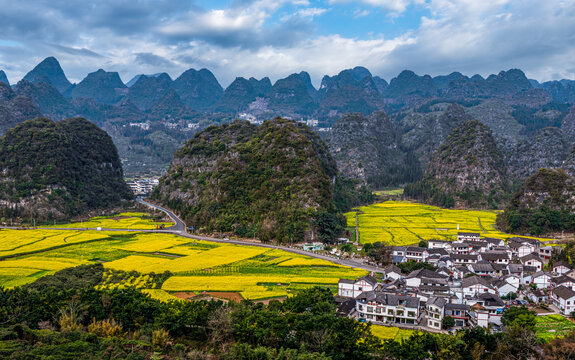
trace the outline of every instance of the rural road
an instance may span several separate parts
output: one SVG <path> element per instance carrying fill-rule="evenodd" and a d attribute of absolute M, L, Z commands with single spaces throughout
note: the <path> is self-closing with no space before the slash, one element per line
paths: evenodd
<path fill-rule="evenodd" d="M 361 262 L 349 259 L 341 259 L 334 257 L 306 251 L 296 248 L 285 246 L 269 244 L 253 241 L 247 241 L 217 238 L 195 235 L 187 233 L 185 223 L 176 215 L 172 211 L 140 199 L 136 200 L 142 204 L 161 211 L 167 214 L 176 224 L 163 230 L 119 229 L 101 228 L 101 231 L 140 232 L 165 233 L 170 233 L 191 239 L 233 244 L 240 245 L 254 246 L 266 248 L 283 250 L 289 252 L 329 261 L 337 264 L 366 270 L 372 272 L 383 272 L 382 268 L 377 267 L 365 264 Z M 68 230 L 77 231 L 98 230 L 94 228 L 76 228 L 38 227 L 35 229 L 50 230 Z M 3 226 L 4 229 L 21 229 L 23 228 Z"/>
<path fill-rule="evenodd" d="M 185 223 L 171 211 L 162 207 L 149 203 L 143 200 L 139 199 L 138 202 L 164 212 L 177 224 L 162 231 L 163 232 L 171 232 L 187 238 L 223 243 L 229 243 L 239 245 L 255 246 L 274 249 L 278 249 L 294 253 L 308 256 L 325 260 L 341 265 L 358 268 L 373 272 L 382 272 L 383 268 L 376 267 L 357 261 L 345 259 L 341 259 L 306 251 L 300 249 L 284 246 L 254 242 L 209 237 L 194 235 L 187 233 Z"/>

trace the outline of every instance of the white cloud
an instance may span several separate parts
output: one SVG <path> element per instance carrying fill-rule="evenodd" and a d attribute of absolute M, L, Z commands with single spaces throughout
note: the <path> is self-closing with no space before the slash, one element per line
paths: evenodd
<path fill-rule="evenodd" d="M 413 2 L 412 0 L 329 0 L 329 4 L 336 4 L 357 3 L 362 5 L 366 5 L 374 7 L 379 7 L 385 10 L 390 11 L 394 14 L 400 14 L 404 12 L 407 8 L 409 4 Z"/>

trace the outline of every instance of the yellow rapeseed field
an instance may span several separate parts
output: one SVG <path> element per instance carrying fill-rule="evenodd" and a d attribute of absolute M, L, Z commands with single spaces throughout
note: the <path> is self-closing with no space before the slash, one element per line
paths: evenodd
<path fill-rule="evenodd" d="M 406 329 L 402 329 L 395 327 L 388 326 L 372 325 L 371 330 L 372 334 L 383 340 L 391 339 L 394 340 L 400 340 L 408 337 L 417 332 L 417 331 Z"/>
<path fill-rule="evenodd" d="M 102 283 L 96 288 L 140 288 L 155 298 L 165 301 L 172 298 L 170 291 L 237 291 L 243 298 L 254 300 L 286 296 L 294 291 L 316 285 L 327 285 L 333 290 L 340 278 L 354 279 L 365 275 L 367 271 L 336 265 L 330 262 L 280 250 L 248 246 L 216 243 L 179 237 L 172 234 L 150 233 L 56 230 L 0 230 L 0 252 L 6 257 L 0 263 L 0 286 L 13 287 L 32 282 L 38 278 L 69 267 L 98 262 L 102 262 L 107 270 Z M 166 271 L 176 274 L 165 282 L 162 289 L 156 288 L 149 274 L 153 272 L 158 274 Z M 126 271 L 125 277 L 111 281 L 112 270 Z"/>
<path fill-rule="evenodd" d="M 439 239 L 444 240 L 455 240 L 458 231 L 465 232 L 480 232 L 482 237 L 491 237 L 507 239 L 516 235 L 499 232 L 495 227 L 496 211 L 489 211 L 444 209 L 433 206 L 408 202 L 389 201 L 362 207 L 345 215 L 349 226 L 356 227 L 355 216 L 357 212 L 360 238 L 361 243 L 385 242 L 390 245 L 403 245 L 416 244 L 421 240 Z"/>
<path fill-rule="evenodd" d="M 104 217 L 96 217 L 92 218 L 88 221 L 78 222 L 66 224 L 59 224 L 49 227 L 62 228 L 97 228 L 99 227 L 111 229 L 122 229 L 145 230 L 153 229 L 162 224 L 167 227 L 174 225 L 174 222 L 155 222 L 149 218 L 149 215 L 145 213 L 131 212 L 125 212 L 114 216 Z"/>

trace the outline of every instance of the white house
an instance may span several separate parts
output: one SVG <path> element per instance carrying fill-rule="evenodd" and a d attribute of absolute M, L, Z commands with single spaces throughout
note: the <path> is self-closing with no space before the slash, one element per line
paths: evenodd
<path fill-rule="evenodd" d="M 473 276 L 462 279 L 461 283 L 463 295 L 466 297 L 472 297 L 477 296 L 484 293 L 490 293 L 495 294 L 496 292 L 492 285 L 487 282 L 483 277 L 477 276 Z"/>
<path fill-rule="evenodd" d="M 505 264 L 505 265 L 509 264 L 510 258 L 508 254 L 509 253 L 497 251 L 499 252 L 497 252 L 491 251 L 493 252 L 483 252 L 479 253 L 479 258 L 480 260 L 489 262 L 493 264 Z"/>
<path fill-rule="evenodd" d="M 571 312 L 575 311 L 575 292 L 571 289 L 564 286 L 560 286 L 551 291 L 551 299 L 554 305 L 559 308 L 562 314 L 567 316 L 571 314 Z"/>
<path fill-rule="evenodd" d="M 441 330 L 442 326 L 442 322 L 444 317 L 444 312 L 445 306 L 448 302 L 446 298 L 433 296 L 427 301 L 425 309 L 426 310 L 427 326 L 434 329 Z"/>
<path fill-rule="evenodd" d="M 466 232 L 458 232 L 457 236 L 457 240 L 458 242 L 467 241 L 479 241 L 480 239 L 480 233 Z"/>
<path fill-rule="evenodd" d="M 452 251 L 451 249 L 452 254 L 469 254 L 472 246 L 469 244 L 465 242 L 455 242 L 453 243 L 452 244 Z"/>
<path fill-rule="evenodd" d="M 552 270 L 553 272 L 558 274 L 561 275 L 568 273 L 570 270 L 571 272 L 571 267 L 566 263 L 561 261 L 554 264 L 553 265 Z"/>
<path fill-rule="evenodd" d="M 563 275 L 552 279 L 552 281 L 555 287 L 564 286 L 569 288 L 575 291 L 575 279 L 565 275 Z"/>
<path fill-rule="evenodd" d="M 428 248 L 431 249 L 444 249 L 448 251 L 449 253 L 451 250 L 451 243 L 450 241 L 440 240 L 429 240 L 428 243 Z"/>
<path fill-rule="evenodd" d="M 513 255 L 520 258 L 528 255 L 534 252 L 536 248 L 532 245 L 518 242 L 510 240 L 508 243 L 508 246 L 511 250 Z"/>
<path fill-rule="evenodd" d="M 520 258 L 521 263 L 525 266 L 530 266 L 534 267 L 538 270 L 536 271 L 541 271 L 543 267 L 543 262 L 539 256 L 535 254 L 532 253 L 525 256 L 521 257 Z"/>
<path fill-rule="evenodd" d="M 466 265 L 470 264 L 475 263 L 478 261 L 478 255 L 466 254 L 455 254 L 453 253 L 449 255 L 449 256 L 453 263 L 457 265 Z"/>
<path fill-rule="evenodd" d="M 550 275 L 544 272 L 540 272 L 542 271 L 536 273 L 531 276 L 531 283 L 532 283 L 536 284 L 538 289 L 543 289 L 551 287 L 552 283 L 552 279 Z"/>
<path fill-rule="evenodd" d="M 345 297 L 357 298 L 362 292 L 367 291 L 372 291 L 376 289 L 377 283 L 376 279 L 370 275 L 367 275 L 355 281 L 354 280 L 340 279 L 338 283 L 338 295 Z"/>
<path fill-rule="evenodd" d="M 384 274 L 385 278 L 390 278 L 396 280 L 403 277 L 402 273 L 400 268 L 394 265 L 391 265 L 384 270 Z"/>
<path fill-rule="evenodd" d="M 380 292 L 371 291 L 369 292 L 364 292 L 356 298 L 356 309 L 359 318 L 371 322 L 375 321 L 390 324 L 398 323 L 401 324 L 416 324 L 419 314 L 419 298 Z"/>
<path fill-rule="evenodd" d="M 511 293 L 517 293 L 518 289 L 518 286 L 515 286 L 509 283 L 504 280 L 499 280 L 495 282 L 494 281 L 493 285 L 496 289 L 499 296 L 504 297 Z"/>
<path fill-rule="evenodd" d="M 411 246 L 406 248 L 405 257 L 407 261 L 411 261 L 420 262 L 424 261 L 424 258 L 423 254 L 426 249 L 425 248 L 417 247 L 413 247 Z"/>

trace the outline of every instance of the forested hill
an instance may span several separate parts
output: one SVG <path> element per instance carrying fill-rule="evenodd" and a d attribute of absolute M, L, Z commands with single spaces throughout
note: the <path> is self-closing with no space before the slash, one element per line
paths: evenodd
<path fill-rule="evenodd" d="M 317 135 L 304 125 L 277 118 L 258 126 L 239 121 L 218 127 L 213 126 L 198 134 L 176 153 L 168 171 L 152 195 L 154 199 L 171 208 L 183 217 L 188 224 L 206 231 L 234 232 L 242 236 L 256 236 L 263 240 L 291 241 L 311 236 L 314 219 L 335 212 L 332 186 L 337 174 L 336 166 L 325 145 Z"/>
<path fill-rule="evenodd" d="M 497 215 L 497 223 L 499 228 L 508 232 L 537 235 L 562 230 L 575 231 L 575 178 L 571 177 L 562 169 L 541 169 L 537 173 L 528 178 L 525 183 L 513 196 L 502 214 Z"/>
<path fill-rule="evenodd" d="M 80 118 L 72 118 L 57 123 L 44 117 L 24 122 L 8 131 L 0 140 L 0 200 L 2 204 L 0 210 L 4 217 L 42 220 L 65 219 L 86 211 L 117 205 L 124 199 L 131 199 L 131 194 L 123 179 L 122 169 L 116 148 L 108 134 L 87 120 Z"/>
<path fill-rule="evenodd" d="M 470 120 L 459 125 L 447 138 L 435 153 L 422 180 L 405 188 L 406 195 L 415 197 L 442 206 L 450 207 L 454 206 L 479 207 L 497 207 L 503 198 L 508 187 L 505 163 L 489 128 L 476 120 Z"/>

